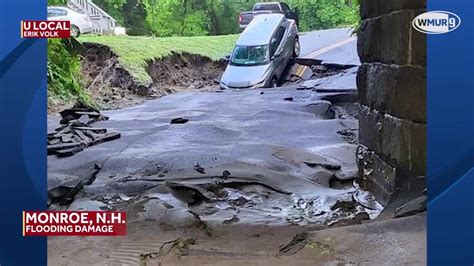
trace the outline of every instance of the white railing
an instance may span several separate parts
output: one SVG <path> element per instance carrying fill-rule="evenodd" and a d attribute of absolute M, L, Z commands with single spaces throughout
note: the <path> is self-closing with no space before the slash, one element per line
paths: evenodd
<path fill-rule="evenodd" d="M 68 7 L 79 12 L 89 15 L 90 18 L 94 26 L 93 32 L 97 34 L 113 34 L 116 24 L 116 20 L 112 18 L 112 17 L 99 7 L 90 0 L 68 0 Z"/>

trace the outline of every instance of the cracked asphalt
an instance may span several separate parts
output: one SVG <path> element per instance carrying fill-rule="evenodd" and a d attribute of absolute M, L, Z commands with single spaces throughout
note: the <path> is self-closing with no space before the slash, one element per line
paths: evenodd
<path fill-rule="evenodd" d="M 152 198 L 159 198 L 162 203 L 193 211 L 209 222 L 221 223 L 239 213 L 239 222 L 253 224 L 327 224 L 350 218 L 363 211 L 375 217 L 381 208 L 369 209 L 362 206 L 347 212 L 331 209 L 339 200 L 346 200 L 359 191 L 349 182 L 357 176 L 355 154 L 357 135 L 350 141 L 340 132 L 356 132 L 358 125 L 354 108 L 347 110 L 322 98 L 337 93 L 356 93 L 355 77 L 358 67 L 353 67 L 331 76 L 274 89 L 248 90 L 235 90 L 212 92 L 185 92 L 169 95 L 137 106 L 104 112 L 110 119 L 93 125 L 122 133 L 122 138 L 91 147 L 71 157 L 61 158 L 48 156 L 48 189 L 55 192 L 90 177 L 97 166 L 101 167 L 91 183 L 87 184 L 76 196 L 69 209 L 145 209 L 145 213 L 135 212 L 137 219 L 155 212 L 156 206 L 146 205 Z M 302 37 L 302 52 L 307 53 L 351 37 L 351 31 L 346 29 L 306 33 Z M 213 200 L 219 203 L 203 204 L 197 208 L 186 206 L 187 201 L 198 201 L 189 195 L 208 201 Z M 342 187 L 332 188 L 330 183 L 336 179 L 348 183 Z M 332 57 L 347 60 L 348 56 L 340 53 L 335 47 Z M 49 117 L 48 127 L 53 130 L 57 123 L 56 117 Z M 171 124 L 172 119 L 183 118 L 189 121 L 183 124 Z M 216 180 L 222 173 L 230 171 L 228 180 Z M 352 42 L 346 42 L 343 46 L 350 50 L 356 50 Z M 181 184 L 185 188 L 177 188 L 169 182 Z M 207 192 L 214 189 L 211 185 L 218 186 L 219 191 Z M 321 37 L 325 42 L 310 42 Z M 241 202 L 241 206 L 232 206 L 235 201 Z M 154 217 L 160 221 L 168 217 Z M 273 193 L 283 190 L 287 193 Z M 202 170 L 196 171 L 197 166 Z"/>
<path fill-rule="evenodd" d="M 52 206 L 72 210 L 118 209 L 127 211 L 128 235 L 123 238 L 85 238 L 79 242 L 72 238 L 48 238 L 48 262 L 52 264 L 82 265 L 87 264 L 127 265 L 131 264 L 202 265 L 281 265 L 350 264 L 361 262 L 372 265 L 406 263 L 424 265 L 425 216 L 417 216 L 387 221 L 364 223 L 375 218 L 383 210 L 370 194 L 360 189 L 353 179 L 357 177 L 356 156 L 358 122 L 356 105 L 338 100 L 353 98 L 357 94 L 355 81 L 357 66 L 331 76 L 273 89 L 214 92 L 186 92 L 173 94 L 132 107 L 104 112 L 110 119 L 93 125 L 122 133 L 120 139 L 90 147 L 72 157 L 60 158 L 48 156 L 48 189 L 71 188 L 81 180 L 91 180 L 68 206 Z M 302 36 L 302 54 L 308 54 L 334 43 L 343 43 L 329 52 L 317 54 L 316 58 L 332 63 L 359 65 L 354 42 L 343 42 L 352 36 L 347 28 L 309 33 Z M 177 252 L 155 257 L 167 244 L 188 242 L 185 256 L 179 256 Z M 55 129 L 58 119 L 51 115 L 48 120 L 48 129 Z M 175 118 L 188 119 L 185 124 L 169 124 Z"/>

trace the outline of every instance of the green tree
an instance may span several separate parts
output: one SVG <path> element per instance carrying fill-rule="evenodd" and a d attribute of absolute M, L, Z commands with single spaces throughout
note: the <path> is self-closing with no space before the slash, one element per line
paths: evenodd
<path fill-rule="evenodd" d="M 69 39 L 48 39 L 48 55 L 47 70 L 48 92 L 51 97 L 63 100 L 70 100 L 74 98 L 85 103 L 89 103 L 90 99 L 89 94 L 84 90 L 81 75 L 81 65 L 79 56 L 82 51 L 82 45 L 73 38 Z"/>
<path fill-rule="evenodd" d="M 300 31 L 306 31 L 320 29 L 324 29 L 345 26 L 356 26 L 359 20 L 359 12 L 358 1 L 338 0 L 291 0 L 287 1 L 290 6 L 298 10 L 300 22 Z"/>
<path fill-rule="evenodd" d="M 124 18 L 126 13 L 123 11 L 123 7 L 127 0 L 93 0 L 94 3 L 101 8 L 115 19 L 119 25 L 124 25 Z"/>
<path fill-rule="evenodd" d="M 127 30 L 127 34 L 132 35 L 148 35 L 149 31 L 148 26 L 146 20 L 146 12 L 145 7 L 142 1 L 138 0 L 128 0 L 123 6 L 124 26 L 125 26 Z"/>

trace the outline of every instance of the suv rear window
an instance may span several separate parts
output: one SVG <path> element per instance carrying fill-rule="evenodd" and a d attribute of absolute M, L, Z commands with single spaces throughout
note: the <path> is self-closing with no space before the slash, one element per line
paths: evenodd
<path fill-rule="evenodd" d="M 260 4 L 255 4 L 253 11 L 280 11 L 280 8 L 278 4 L 268 4 L 262 3 Z"/>

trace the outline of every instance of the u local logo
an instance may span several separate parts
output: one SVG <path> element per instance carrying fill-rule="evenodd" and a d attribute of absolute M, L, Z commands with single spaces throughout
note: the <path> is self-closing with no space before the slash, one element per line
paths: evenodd
<path fill-rule="evenodd" d="M 443 11 L 429 11 L 431 12 L 426 12 L 419 15 L 413 20 L 412 24 L 415 29 L 420 32 L 428 34 L 442 34 L 450 32 L 458 28 L 461 24 L 461 20 L 459 16 L 451 12 Z"/>

